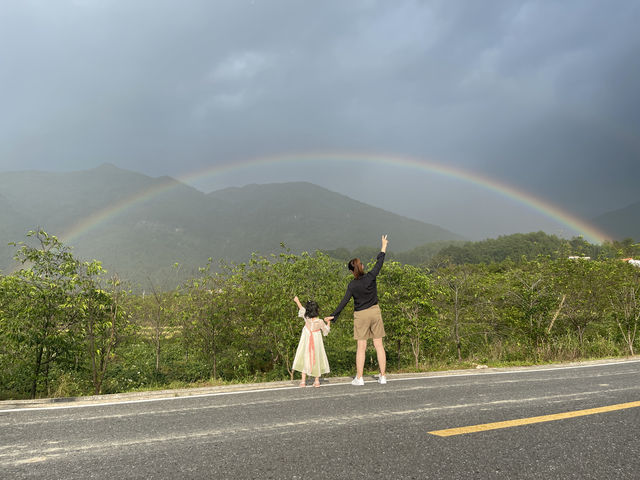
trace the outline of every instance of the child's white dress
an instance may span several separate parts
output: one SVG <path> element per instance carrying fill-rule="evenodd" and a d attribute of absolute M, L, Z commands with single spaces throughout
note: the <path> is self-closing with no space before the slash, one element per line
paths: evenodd
<path fill-rule="evenodd" d="M 323 339 L 329 332 L 329 328 L 323 320 L 319 319 L 309 319 L 305 317 L 306 310 L 302 307 L 297 314 L 305 320 L 305 325 L 303 328 L 293 364 L 293 370 L 302 372 L 311 376 L 318 377 L 330 371 L 328 359 L 324 348 Z"/>

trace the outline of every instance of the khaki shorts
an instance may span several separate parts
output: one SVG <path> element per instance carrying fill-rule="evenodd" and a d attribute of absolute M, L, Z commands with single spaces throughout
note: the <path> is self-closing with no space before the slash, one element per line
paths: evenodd
<path fill-rule="evenodd" d="M 359 340 L 365 340 L 370 338 L 377 339 L 385 336 L 385 332 L 383 322 L 379 305 L 375 305 L 364 310 L 354 312 L 354 339 Z"/>

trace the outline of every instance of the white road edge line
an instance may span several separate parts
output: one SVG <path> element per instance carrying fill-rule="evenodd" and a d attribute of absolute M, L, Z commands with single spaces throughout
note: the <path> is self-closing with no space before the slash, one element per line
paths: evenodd
<path fill-rule="evenodd" d="M 29 411 L 50 410 L 81 408 L 134 404 L 164 401 L 179 400 L 251 393 L 277 391 L 285 390 L 300 389 L 298 386 L 290 386 L 286 387 L 260 388 L 246 390 L 240 390 L 229 392 L 218 392 L 202 394 L 164 397 L 147 399 L 116 401 L 111 401 L 96 403 L 73 405 L 60 405 L 37 407 L 16 408 L 0 410 L 0 413 L 9 413 Z M 624 360 L 612 362 L 583 365 L 578 365 L 559 367 L 550 366 L 510 371 L 500 371 L 496 372 L 479 370 L 467 373 L 456 374 L 458 373 L 438 375 L 435 371 L 433 376 L 422 376 L 387 379 L 388 382 L 443 378 L 448 377 L 465 377 L 481 375 L 495 375 L 521 373 L 528 373 L 585 368 L 601 367 L 624 364 L 639 363 L 640 360 Z M 345 382 L 322 385 L 324 388 L 333 386 L 350 385 Z M 368 381 L 364 383 L 377 383 L 377 381 Z"/>

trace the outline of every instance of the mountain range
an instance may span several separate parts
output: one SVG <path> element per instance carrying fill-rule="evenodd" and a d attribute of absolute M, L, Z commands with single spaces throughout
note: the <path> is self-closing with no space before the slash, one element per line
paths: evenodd
<path fill-rule="evenodd" d="M 282 252 L 282 245 L 294 252 L 377 247 L 381 234 L 388 233 L 390 240 L 390 251 L 400 253 L 428 244 L 464 240 L 461 236 L 438 226 L 395 214 L 312 184 L 304 182 L 252 185 L 215 191 L 207 194 L 170 177 L 154 178 L 105 163 L 95 169 L 60 173 L 29 171 L 0 173 L 0 272 L 8 272 L 16 265 L 12 258 L 16 250 L 9 242 L 25 241 L 26 232 L 40 228 L 59 237 L 81 259 L 99 259 L 110 273 L 115 273 L 137 285 L 150 283 L 161 288 L 168 288 L 193 275 L 211 258 L 216 266 L 219 261 L 242 262 L 248 260 L 253 252 L 265 255 Z M 608 232 L 616 239 L 631 238 L 640 239 L 640 202 L 593 219 L 593 224 Z"/>
<path fill-rule="evenodd" d="M 600 215 L 592 220 L 593 224 L 609 234 L 613 238 L 617 240 L 622 240 L 627 238 L 631 238 L 640 241 L 640 201 L 622 208 Z"/>
<path fill-rule="evenodd" d="M 207 194 L 169 177 L 154 178 L 106 164 L 91 170 L 60 173 L 27 171 L 0 173 L 0 271 L 7 272 L 13 268 L 15 248 L 6 244 L 25 240 L 26 231 L 40 228 L 59 237 L 80 259 L 99 259 L 108 271 L 137 284 L 151 283 L 160 288 L 167 288 L 192 275 L 211 258 L 216 265 L 219 260 L 238 262 L 249 260 L 252 251 L 265 255 L 283 251 L 282 244 L 294 252 L 377 246 L 381 234 L 389 233 L 390 249 L 399 253 L 428 243 L 462 239 L 461 236 L 437 226 L 391 213 L 309 183 L 290 183 L 255 185 L 220 190 Z"/>

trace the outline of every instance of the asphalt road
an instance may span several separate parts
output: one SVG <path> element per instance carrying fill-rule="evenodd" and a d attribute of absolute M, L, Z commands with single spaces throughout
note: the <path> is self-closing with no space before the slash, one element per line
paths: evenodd
<path fill-rule="evenodd" d="M 444 437 L 428 433 L 439 430 L 583 410 L 640 401 L 640 360 L 599 364 L 477 371 L 410 377 L 391 377 L 387 385 L 379 385 L 370 377 L 364 387 L 353 387 L 342 379 L 330 379 L 320 388 L 302 388 L 282 385 L 245 391 L 218 389 L 195 396 L 128 400 L 124 398 L 41 407 L 0 403 L 0 479 L 121 479 L 223 479 L 403 478 L 466 479 L 502 478 L 545 479 L 640 479 L 640 407 L 633 406 L 609 412 Z"/>

